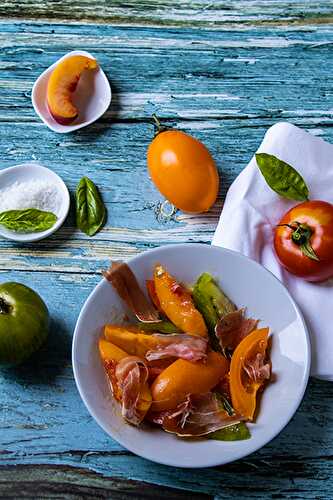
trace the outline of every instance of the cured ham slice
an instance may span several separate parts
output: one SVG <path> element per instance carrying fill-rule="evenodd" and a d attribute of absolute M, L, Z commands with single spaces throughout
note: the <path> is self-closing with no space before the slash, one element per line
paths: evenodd
<path fill-rule="evenodd" d="M 265 380 L 269 380 L 271 375 L 271 367 L 270 363 L 264 363 L 264 355 L 261 353 L 257 353 L 255 358 L 251 361 L 244 362 L 243 368 L 249 378 L 250 381 L 255 383 L 262 384 Z"/>
<path fill-rule="evenodd" d="M 117 292 L 118 294 L 140 321 L 145 322 L 154 322 L 159 321 L 159 313 L 151 303 L 147 299 L 140 287 L 134 274 L 126 263 L 118 262 L 114 262 L 109 269 L 103 273 L 104 277 L 110 282 Z"/>
<path fill-rule="evenodd" d="M 145 415 L 140 412 L 138 407 L 139 405 L 140 396 L 148 379 L 148 369 L 145 363 L 142 359 L 135 356 L 127 356 L 118 362 L 115 369 L 115 377 L 118 385 L 121 391 L 122 415 L 128 422 L 134 425 L 139 425 L 143 419 Z"/>
<path fill-rule="evenodd" d="M 151 361 L 169 358 L 179 358 L 194 362 L 206 359 L 207 355 L 206 353 L 208 344 L 207 338 L 197 337 L 192 335 L 182 334 L 167 335 L 161 334 L 154 334 L 153 337 L 158 340 L 156 346 L 148 351 L 145 356 L 148 361 Z"/>
<path fill-rule="evenodd" d="M 165 431 L 176 434 L 183 437 L 189 437 L 202 436 L 223 428 L 234 424 L 244 419 L 238 415 L 229 415 L 222 406 L 216 395 L 209 391 L 208 393 L 188 395 L 184 402 L 180 403 L 174 410 L 161 412 L 149 413 L 148 418 L 149 420 L 162 426 Z"/>
<path fill-rule="evenodd" d="M 244 338 L 254 330 L 255 330 L 259 321 L 251 318 L 245 318 L 244 313 L 244 309 L 239 309 L 239 310 L 229 313 L 222 317 L 216 325 L 215 332 L 221 347 L 224 351 L 227 349 L 234 350 L 241 341 Z"/>
<path fill-rule="evenodd" d="M 168 366 L 174 362 L 174 358 L 170 358 L 166 359 L 167 358 L 163 359 L 160 359 L 151 361 L 147 361 L 147 364 L 149 372 L 149 383 L 152 383 L 158 375 L 164 371 Z"/>

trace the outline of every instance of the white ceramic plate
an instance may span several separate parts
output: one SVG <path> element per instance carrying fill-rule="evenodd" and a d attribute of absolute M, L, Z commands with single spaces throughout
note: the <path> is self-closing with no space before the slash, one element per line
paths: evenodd
<path fill-rule="evenodd" d="M 249 425 L 252 437 L 247 441 L 224 442 L 205 439 L 188 441 L 148 426 L 138 429 L 124 423 L 117 403 L 113 401 L 98 351 L 97 342 L 105 323 L 115 321 L 115 313 L 119 319 L 126 310 L 110 284 L 105 279 L 100 282 L 87 300 L 81 312 L 75 329 L 72 354 L 74 374 L 79 392 L 90 413 L 105 431 L 127 449 L 143 457 L 159 463 L 181 467 L 204 467 L 224 464 L 243 457 L 259 449 L 275 437 L 290 420 L 301 402 L 308 381 L 310 362 L 310 351 L 309 338 L 305 324 L 298 308 L 283 285 L 266 269 L 238 253 L 220 248 L 201 244 L 187 244 L 165 246 L 143 253 L 128 262 L 143 288 L 146 279 L 151 278 L 153 266 L 159 262 L 166 266 L 167 270 L 185 283 L 193 283 L 203 271 L 211 272 L 219 281 L 223 289 L 239 307 L 247 307 L 248 314 L 252 317 L 261 319 L 260 325 L 270 327 L 273 335 L 271 356 L 273 369 L 276 379 L 264 391 L 256 424 Z"/>
<path fill-rule="evenodd" d="M 49 236 L 59 229 L 66 219 L 70 205 L 70 198 L 68 190 L 64 182 L 55 172 L 35 162 L 31 162 L 7 168 L 0 171 L 0 185 L 1 189 L 7 188 L 15 182 L 25 182 L 33 180 L 37 180 L 48 181 L 56 186 L 61 200 L 60 208 L 57 214 L 57 220 L 53 227 L 45 231 L 32 233 L 20 233 L 11 231 L 0 225 L 0 235 L 10 240 L 24 243 L 36 241 L 43 239 Z"/>
<path fill-rule="evenodd" d="M 79 110 L 79 116 L 69 125 L 63 125 L 58 123 L 52 116 L 49 111 L 47 104 L 47 86 L 50 75 L 52 71 L 58 63 L 64 59 L 74 55 L 83 55 L 94 59 L 94 56 L 85 51 L 73 51 L 68 53 L 57 61 L 41 74 L 34 84 L 32 91 L 32 101 L 35 111 L 46 125 L 52 130 L 59 133 L 68 133 L 88 125 L 95 121 L 105 113 L 109 106 L 111 101 L 111 90 L 110 85 L 104 72 L 100 66 L 96 71 L 85 71 L 82 75 L 73 96 L 73 101 Z"/>

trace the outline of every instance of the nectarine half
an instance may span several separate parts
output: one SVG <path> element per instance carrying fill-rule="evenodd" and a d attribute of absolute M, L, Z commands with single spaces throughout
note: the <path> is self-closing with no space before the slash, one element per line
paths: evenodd
<path fill-rule="evenodd" d="M 98 64 L 96 60 L 82 55 L 74 55 L 66 58 L 59 62 L 53 71 L 49 79 L 47 89 L 47 102 L 50 113 L 57 122 L 63 125 L 67 125 L 74 121 L 77 117 L 79 112 L 77 108 L 72 101 L 72 95 L 76 88 L 82 74 L 86 70 L 93 70 L 97 68 Z"/>

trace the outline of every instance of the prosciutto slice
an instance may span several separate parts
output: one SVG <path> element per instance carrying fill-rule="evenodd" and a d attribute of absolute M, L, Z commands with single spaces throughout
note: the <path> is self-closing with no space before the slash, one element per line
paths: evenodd
<path fill-rule="evenodd" d="M 103 364 L 108 377 L 112 392 L 116 400 L 121 401 L 122 397 L 122 394 L 117 382 L 115 371 L 116 371 L 116 362 L 112 360 L 105 360 Z"/>
<path fill-rule="evenodd" d="M 216 335 L 219 341 L 219 343 L 223 351 L 227 349 L 234 350 L 241 341 L 244 338 L 256 329 L 259 321 L 251 318 L 245 318 L 245 309 L 239 309 L 239 310 L 229 313 L 222 317 L 217 324 L 215 330 Z"/>
<path fill-rule="evenodd" d="M 174 358 L 169 358 L 165 359 L 162 359 L 158 360 L 148 361 L 147 364 L 149 372 L 149 378 L 147 382 L 152 383 L 159 374 L 167 368 L 170 364 L 174 362 Z"/>
<path fill-rule="evenodd" d="M 145 356 L 148 361 L 152 361 L 170 358 L 179 358 L 194 362 L 206 359 L 207 355 L 206 353 L 208 344 L 208 341 L 204 338 L 196 336 L 184 334 L 172 334 L 168 335 L 162 334 L 154 334 L 152 335 L 157 341 L 157 345 L 148 351 Z"/>
<path fill-rule="evenodd" d="M 230 416 L 222 407 L 215 394 L 209 391 L 208 393 L 188 395 L 184 402 L 180 404 L 172 411 L 168 411 L 157 413 L 149 413 L 149 420 L 161 425 L 165 431 L 176 434 L 183 437 L 189 437 L 202 436 L 231 425 L 244 419 L 236 414 Z"/>
<path fill-rule="evenodd" d="M 147 299 L 140 287 L 134 274 L 126 263 L 120 262 L 114 262 L 108 270 L 103 272 L 104 277 L 110 282 L 117 292 L 118 294 L 140 321 L 145 322 L 153 322 L 160 321 L 158 312 L 152 304 Z"/>
<path fill-rule="evenodd" d="M 249 362 L 248 360 L 243 366 L 243 368 L 249 378 L 251 382 L 262 384 L 265 380 L 269 380 L 271 375 L 271 367 L 270 363 L 264 363 L 264 355 L 261 353 L 257 353 L 253 361 Z"/>
<path fill-rule="evenodd" d="M 130 423 L 134 425 L 139 425 L 144 417 L 138 410 L 138 404 L 143 385 L 147 382 L 148 376 L 148 369 L 145 363 L 141 358 L 134 356 L 127 356 L 118 362 L 115 369 L 115 377 L 122 394 L 121 400 L 122 404 L 122 417 Z"/>

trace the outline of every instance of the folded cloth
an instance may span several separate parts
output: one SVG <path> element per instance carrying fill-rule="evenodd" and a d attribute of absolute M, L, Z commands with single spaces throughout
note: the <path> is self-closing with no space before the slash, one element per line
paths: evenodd
<path fill-rule="evenodd" d="M 282 268 L 276 259 L 273 248 L 273 229 L 285 212 L 298 203 L 281 198 L 267 186 L 253 157 L 251 161 L 235 180 L 229 189 L 219 222 L 213 239 L 212 244 L 238 251 L 259 262 L 277 276 L 285 285 L 301 309 L 310 331 L 312 348 L 312 361 L 311 376 L 333 381 L 333 278 L 324 283 L 310 283 L 295 277 Z M 303 177 L 309 188 L 311 199 L 319 199 L 333 203 L 333 146 L 289 123 L 278 123 L 268 130 L 258 151 L 272 154 L 293 166 Z"/>

